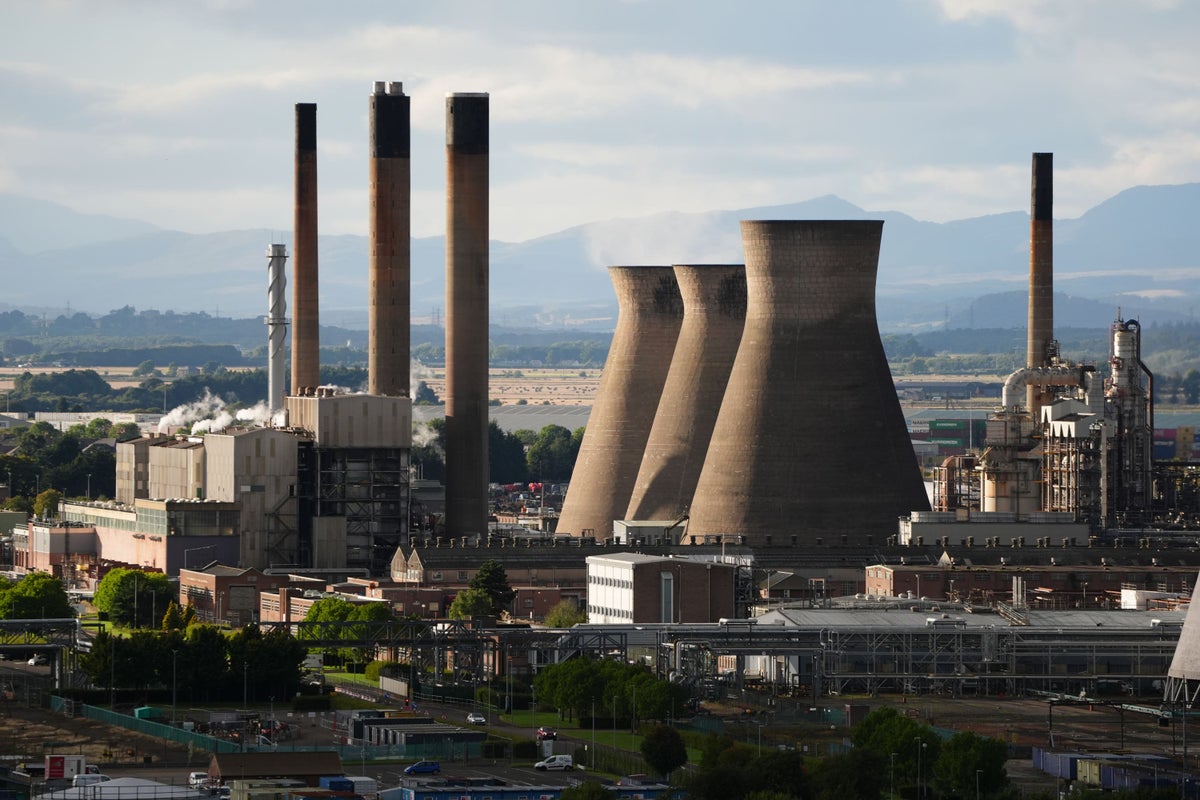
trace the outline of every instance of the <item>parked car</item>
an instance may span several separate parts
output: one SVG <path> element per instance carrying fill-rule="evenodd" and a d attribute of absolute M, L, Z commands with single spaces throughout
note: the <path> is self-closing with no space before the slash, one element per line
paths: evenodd
<path fill-rule="evenodd" d="M 485 716 L 476 712 L 472 712 L 467 715 L 467 723 L 475 725 L 486 725 L 487 721 Z"/>
<path fill-rule="evenodd" d="M 47 659 L 45 655 L 41 653 L 36 653 L 28 659 L 27 664 L 30 666 L 46 665 Z"/>
<path fill-rule="evenodd" d="M 536 736 L 539 741 L 544 740 L 557 740 L 557 731 L 543 726 L 538 728 L 536 732 Z"/>
<path fill-rule="evenodd" d="M 206 788 L 209 784 L 209 776 L 207 772 L 201 771 L 194 771 L 189 773 L 188 780 L 189 787 L 194 788 Z"/>
<path fill-rule="evenodd" d="M 403 772 L 407 775 L 422 774 L 436 774 L 440 773 L 440 764 L 438 761 L 426 760 L 421 760 L 404 768 Z"/>
<path fill-rule="evenodd" d="M 111 780 L 110 776 L 100 773 L 87 772 L 73 775 L 72 788 L 92 785 L 104 782 Z"/>
<path fill-rule="evenodd" d="M 538 770 L 570 770 L 574 769 L 573 756 L 564 754 L 552 755 L 541 761 L 535 763 L 534 767 Z"/>

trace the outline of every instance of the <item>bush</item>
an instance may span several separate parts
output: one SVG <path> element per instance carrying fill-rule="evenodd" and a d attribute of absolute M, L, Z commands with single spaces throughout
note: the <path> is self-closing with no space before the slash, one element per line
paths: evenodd
<path fill-rule="evenodd" d="M 483 758 L 503 759 L 507 757 L 507 751 L 511 743 L 506 740 L 500 739 L 488 739 L 481 743 L 480 753 Z"/>
<path fill-rule="evenodd" d="M 387 662 L 376 660 L 367 664 L 364 669 L 364 677 L 374 683 L 378 682 L 383 668 Z"/>
<path fill-rule="evenodd" d="M 512 743 L 512 756 L 514 760 L 537 759 L 539 755 L 536 741 L 530 740 L 525 740 L 517 740 Z"/>
<path fill-rule="evenodd" d="M 298 695 L 293 698 L 292 706 L 292 710 L 296 712 L 323 711 L 333 710 L 332 699 L 327 693 L 320 695 Z"/>

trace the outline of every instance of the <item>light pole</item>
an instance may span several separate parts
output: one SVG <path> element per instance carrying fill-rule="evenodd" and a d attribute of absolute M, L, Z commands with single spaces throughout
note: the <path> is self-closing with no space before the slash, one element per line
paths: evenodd
<path fill-rule="evenodd" d="M 176 701 L 177 697 L 176 693 L 177 685 L 177 660 L 178 650 L 172 650 L 172 728 L 176 723 Z"/>
<path fill-rule="evenodd" d="M 927 746 L 926 742 L 922 741 L 920 743 L 920 748 L 918 751 L 918 795 L 924 800 L 925 796 L 925 786 L 923 781 L 922 766 L 922 759 L 923 753 Z"/>
<path fill-rule="evenodd" d="M 980 779 L 982 770 L 978 769 L 975 772 L 976 796 L 976 800 L 980 800 Z"/>
<path fill-rule="evenodd" d="M 188 548 L 184 550 L 184 568 L 188 569 L 189 560 L 189 553 L 207 550 L 216 550 L 216 545 L 207 545 L 209 546 L 204 546 L 192 548 Z"/>
<path fill-rule="evenodd" d="M 91 498 L 90 489 L 90 483 L 91 475 L 89 472 L 87 475 L 87 490 L 86 497 L 89 502 Z"/>
<path fill-rule="evenodd" d="M 894 800 L 895 793 L 894 784 L 894 770 L 896 753 L 893 751 L 890 755 L 890 777 L 889 800 Z"/>

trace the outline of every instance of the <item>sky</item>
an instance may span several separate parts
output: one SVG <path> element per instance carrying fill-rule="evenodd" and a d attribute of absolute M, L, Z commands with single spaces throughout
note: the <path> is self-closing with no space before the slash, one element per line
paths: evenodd
<path fill-rule="evenodd" d="M 0 0 L 0 192 L 60 203 L 77 211 L 135 219 L 190 233 L 291 226 L 295 102 L 318 103 L 319 226 L 322 234 L 367 234 L 368 100 L 375 80 L 401 81 L 412 100 L 412 235 L 441 235 L 445 228 L 444 97 L 449 91 L 490 93 L 491 238 L 519 242 L 581 224 L 667 212 L 697 212 L 792 203 L 831 194 L 872 211 L 896 211 L 937 222 L 1028 209 L 1031 152 L 1055 153 L 1055 216 L 1070 219 L 1132 185 L 1200 182 L 1200 4 L 1189 0 L 762 0 L 736 3 L 711 0 L 321 0 Z"/>

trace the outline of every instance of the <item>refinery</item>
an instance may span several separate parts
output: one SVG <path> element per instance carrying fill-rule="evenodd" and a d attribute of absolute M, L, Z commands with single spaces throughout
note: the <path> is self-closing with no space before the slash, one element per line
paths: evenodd
<path fill-rule="evenodd" d="M 295 105 L 294 247 L 267 247 L 268 423 L 180 433 L 166 429 L 117 445 L 116 494 L 112 501 L 66 501 L 57 519 L 34 519 L 13 531 L 13 568 L 50 571 L 78 589 L 93 589 L 108 569 L 122 565 L 179 577 L 179 600 L 209 621 L 289 626 L 323 595 L 387 602 L 402 615 L 437 621 L 486 560 L 503 565 L 516 593 L 510 618 L 538 622 L 563 599 L 587 613 L 589 622 L 567 631 L 490 624 L 455 634 L 473 669 L 498 676 L 514 666 L 496 653 L 522 648 L 525 674 L 578 652 L 645 651 L 656 670 L 702 694 L 720 675 L 814 698 L 854 693 L 1093 696 L 1118 683 L 1146 714 L 1191 708 L 1200 690 L 1200 620 L 1186 616 L 1200 563 L 1200 477 L 1192 427 L 1174 431 L 1184 457 L 1157 459 L 1152 375 L 1142 355 L 1142 322 L 1114 315 L 1107 363 L 1074 363 L 1055 340 L 1053 297 L 1053 161 L 1050 153 L 1033 153 L 1026 357 L 962 452 L 940 458 L 926 478 L 882 347 L 875 290 L 884 223 L 867 220 L 743 220 L 744 264 L 611 265 L 619 318 L 570 483 L 559 508 L 506 522 L 488 504 L 488 263 L 489 95 L 457 92 L 445 97 L 446 197 L 446 480 L 429 501 L 441 510 L 432 528 L 412 522 L 416 494 L 429 488 L 412 476 L 413 416 L 410 341 L 410 99 L 399 82 L 378 82 L 370 96 L 369 383 L 363 394 L 321 385 L 319 355 L 317 108 Z M 427 655 L 440 669 L 445 649 Z"/>

